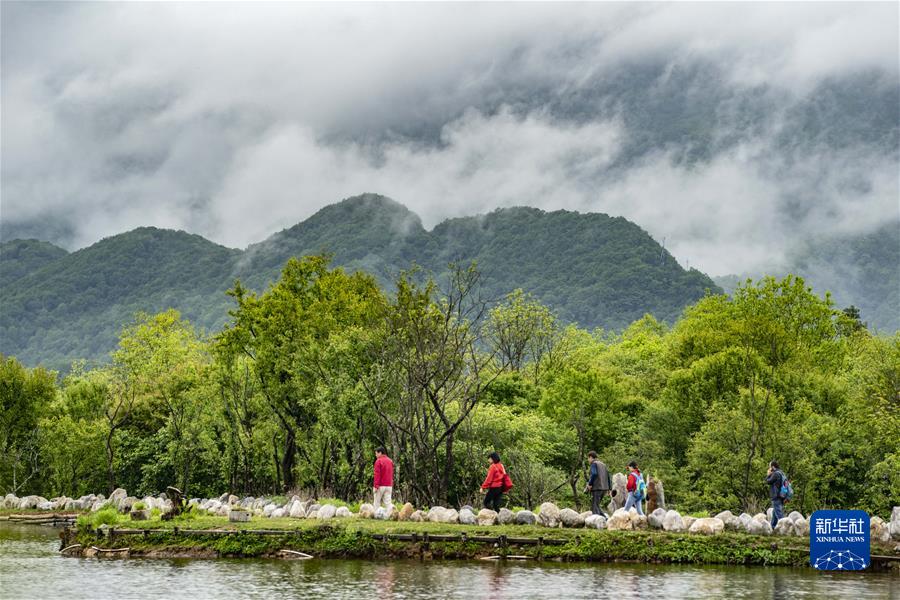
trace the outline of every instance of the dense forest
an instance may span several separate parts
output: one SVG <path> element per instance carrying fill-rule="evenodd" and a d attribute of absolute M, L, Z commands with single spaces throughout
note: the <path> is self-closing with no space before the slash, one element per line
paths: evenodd
<path fill-rule="evenodd" d="M 861 508 L 884 515 L 900 491 L 900 337 L 870 334 L 854 309 L 838 310 L 828 296 L 818 297 L 797 277 L 745 281 L 730 296 L 708 294 L 686 308 L 671 327 L 646 314 L 615 334 L 568 324 L 534 295 L 515 290 L 494 303 L 485 299 L 482 273 L 461 262 L 436 279 L 417 269 L 397 273 L 387 294 L 374 276 L 331 267 L 326 257 L 290 259 L 275 282 L 259 294 L 238 282 L 230 290 L 225 326 L 213 335 L 204 334 L 175 310 L 140 315 L 123 326 L 109 363 L 93 368 L 76 364 L 63 379 L 39 366 L 31 370 L 9 355 L 0 361 L 0 488 L 3 492 L 78 495 L 121 486 L 140 496 L 175 484 L 194 496 L 304 492 L 352 500 L 369 492 L 374 447 L 384 444 L 397 465 L 396 496 L 420 505 L 472 502 L 486 468 L 486 453 L 497 449 L 515 482 L 511 504 L 531 507 L 549 499 L 580 504 L 586 453 L 593 448 L 614 471 L 633 460 L 665 483 L 667 500 L 681 510 L 740 509 L 752 512 L 767 505 L 767 490 L 762 481 L 768 460 L 777 459 L 796 485 L 795 507 L 806 512 L 822 507 Z"/>
<path fill-rule="evenodd" d="M 226 292 L 239 278 L 245 286 L 259 292 L 276 279 L 289 257 L 324 253 L 333 256 L 334 264 L 372 274 L 383 290 L 389 290 L 397 274 L 415 263 L 446 282 L 448 263 L 477 261 L 484 274 L 483 294 L 496 299 L 520 287 L 554 309 L 561 320 L 590 328 L 622 329 L 647 312 L 665 322 L 673 322 L 684 308 L 717 287 L 704 273 L 684 269 L 640 227 L 622 218 L 562 211 L 546 212 L 531 208 L 500 209 L 486 215 L 449 220 L 426 232 L 418 216 L 394 201 L 378 195 L 362 195 L 326 207 L 308 219 L 242 251 L 219 246 L 199 236 L 176 231 L 142 228 L 109 238 L 70 254 L 42 242 L 17 240 L 0 245 L 0 351 L 32 366 L 39 364 L 62 371 L 77 358 L 101 363 L 115 346 L 118 328 L 137 312 L 155 313 L 174 307 L 201 330 L 218 331 L 228 321 Z"/>

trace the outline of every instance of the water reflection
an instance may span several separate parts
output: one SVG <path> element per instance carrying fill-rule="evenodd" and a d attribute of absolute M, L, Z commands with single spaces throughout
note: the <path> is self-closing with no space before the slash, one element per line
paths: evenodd
<path fill-rule="evenodd" d="M 63 558 L 57 554 L 58 542 L 53 529 L 0 523 L 0 598 L 38 598 L 190 598 L 194 600 L 209 598 L 374 598 L 390 600 L 444 598 L 509 600 L 523 598 L 698 598 L 900 598 L 900 576 L 887 574 L 822 573 L 804 569 L 676 566 L 666 565 L 454 562 L 308 560 L 304 561 L 223 559 L 216 560 L 156 559 L 102 560 Z"/>

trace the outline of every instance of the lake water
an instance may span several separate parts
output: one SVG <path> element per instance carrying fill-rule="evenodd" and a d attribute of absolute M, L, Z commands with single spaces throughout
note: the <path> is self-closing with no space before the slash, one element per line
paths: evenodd
<path fill-rule="evenodd" d="M 887 573 L 830 573 L 788 568 L 604 564 L 510 563 L 325 560 L 294 561 L 256 559 L 88 559 L 61 557 L 57 531 L 49 527 L 0 523 L 0 599 L 84 598 L 99 599 L 150 598 L 154 599 L 263 598 L 432 599 L 613 598 L 620 600 L 642 597 L 663 600 L 679 598 L 801 598 L 900 599 L 900 576 Z"/>

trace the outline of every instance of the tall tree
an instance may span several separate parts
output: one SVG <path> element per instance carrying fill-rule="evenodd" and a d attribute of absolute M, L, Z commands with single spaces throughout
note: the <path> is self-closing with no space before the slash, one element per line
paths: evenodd
<path fill-rule="evenodd" d="M 286 265 L 280 280 L 259 296 L 250 292 L 237 281 L 230 293 L 238 307 L 230 313 L 234 320 L 218 337 L 221 351 L 244 355 L 250 359 L 259 382 L 259 388 L 280 425 L 282 436 L 281 454 L 276 459 L 283 490 L 292 490 L 296 484 L 295 466 L 298 451 L 308 460 L 313 460 L 304 448 L 298 447 L 298 435 L 313 427 L 318 415 L 316 388 L 324 376 L 323 358 L 331 337 L 350 327 L 366 323 L 381 300 L 381 293 L 372 277 L 358 272 L 348 275 L 341 269 L 329 270 L 327 257 L 309 256 L 300 259 L 290 259 Z"/>
<path fill-rule="evenodd" d="M 39 470 L 39 420 L 55 396 L 55 374 L 42 368 L 26 369 L 15 358 L 0 355 L 0 486 L 11 493 L 18 493 L 28 485 Z"/>
<path fill-rule="evenodd" d="M 444 293 L 440 294 L 433 279 L 421 284 L 415 282 L 411 273 L 403 273 L 398 280 L 396 298 L 383 310 L 380 328 L 369 345 L 368 357 L 371 368 L 362 381 L 377 413 L 387 426 L 390 443 L 398 458 L 403 476 L 401 487 L 419 503 L 432 503 L 450 500 L 450 484 L 455 465 L 454 446 L 459 428 L 478 404 L 486 389 L 506 365 L 503 356 L 498 369 L 495 365 L 496 352 L 485 351 L 484 323 L 488 304 L 479 294 L 479 274 L 474 265 L 467 268 L 454 268 Z"/>

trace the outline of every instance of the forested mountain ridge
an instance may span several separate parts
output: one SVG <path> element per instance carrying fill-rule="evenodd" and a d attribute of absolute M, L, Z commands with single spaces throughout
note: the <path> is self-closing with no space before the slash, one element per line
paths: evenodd
<path fill-rule="evenodd" d="M 33 270 L 0 290 L 0 353 L 19 357 L 24 363 L 64 368 L 74 359 L 104 360 L 115 344 L 117 332 L 139 311 L 156 312 L 173 306 L 198 326 L 215 332 L 227 321 L 231 301 L 225 294 L 237 278 L 259 291 L 275 280 L 290 256 L 318 253 L 332 254 L 336 265 L 372 273 L 385 286 L 398 271 L 417 263 L 440 278 L 450 261 L 478 261 L 486 294 L 495 298 L 521 287 L 556 310 L 561 318 L 587 327 L 622 328 L 648 311 L 663 320 L 674 321 L 684 307 L 702 297 L 707 290 L 720 291 L 708 277 L 695 270 L 686 271 L 641 228 L 622 218 L 562 211 L 547 212 L 530 208 L 499 209 L 487 215 L 447 220 L 428 232 L 418 216 L 396 202 L 368 193 L 326 207 L 304 221 L 242 251 L 223 247 L 186 232 L 142 228 L 107 238 L 87 248 L 34 265 Z M 27 266 L 14 255 L 3 251 L 0 266 L 2 273 L 21 273 Z"/>
<path fill-rule="evenodd" d="M 7 242 L 0 243 L 0 289 L 4 288 L 21 278 L 66 255 L 67 251 L 50 243 L 33 239 L 17 239 Z"/>

